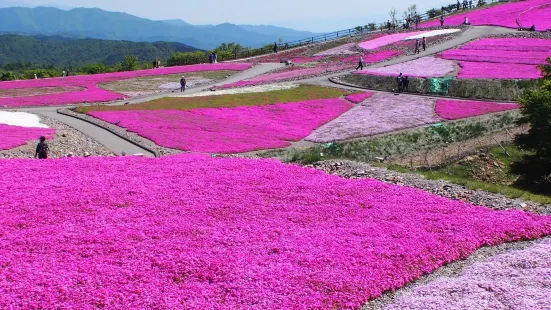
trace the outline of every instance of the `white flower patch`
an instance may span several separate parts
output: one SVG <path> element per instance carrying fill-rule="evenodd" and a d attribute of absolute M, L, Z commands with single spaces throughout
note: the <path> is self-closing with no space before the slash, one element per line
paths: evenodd
<path fill-rule="evenodd" d="M 40 119 L 37 115 L 29 113 L 23 112 L 14 112 L 0 111 L 0 124 L 15 126 L 25 127 L 30 128 L 50 128 L 46 125 L 41 123 Z"/>
<path fill-rule="evenodd" d="M 298 84 L 290 83 L 283 83 L 281 84 L 272 84 L 255 86 L 240 88 L 222 90 L 212 91 L 206 91 L 188 95 L 180 95 L 176 97 L 197 97 L 219 95 L 227 95 L 245 93 L 256 93 L 290 89 L 298 87 Z"/>
<path fill-rule="evenodd" d="M 402 40 L 410 40 L 421 39 L 424 37 L 429 38 L 427 37 L 432 37 L 447 34 L 455 33 L 460 31 L 460 29 L 442 29 L 438 30 L 435 30 L 426 32 L 408 37 Z"/>

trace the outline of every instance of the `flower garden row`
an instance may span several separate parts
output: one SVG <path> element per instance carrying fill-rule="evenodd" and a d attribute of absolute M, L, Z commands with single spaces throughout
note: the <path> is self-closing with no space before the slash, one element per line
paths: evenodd
<path fill-rule="evenodd" d="M 424 78 L 449 76 L 458 71 L 457 79 L 536 79 L 542 76 L 538 66 L 546 63 L 546 59 L 551 56 L 551 40 L 530 38 L 487 38 L 468 43 L 459 48 L 442 52 L 438 57 L 425 57 L 407 62 L 385 67 L 365 70 L 355 74 L 391 76 L 396 76 L 400 73 L 412 77 L 419 77 Z"/>
<path fill-rule="evenodd" d="M 74 104 L 84 102 L 104 102 L 121 99 L 125 96 L 120 94 L 102 89 L 97 86 L 99 84 L 120 80 L 146 76 L 164 75 L 173 74 L 181 74 L 191 72 L 215 71 L 224 70 L 241 71 L 250 68 L 251 64 L 244 63 L 240 64 L 212 64 L 195 65 L 176 67 L 170 67 L 158 69 L 123 72 L 91 75 L 73 76 L 62 78 L 0 82 L 0 90 L 13 90 L 18 89 L 32 93 L 32 89 L 38 90 L 52 88 L 67 88 L 67 92 L 49 94 L 18 97 L 0 97 L 0 107 L 44 106 Z M 73 88 L 80 88 L 75 92 Z"/>
<path fill-rule="evenodd" d="M 475 10 L 445 17 L 445 25 L 449 26 L 460 25 L 464 22 L 466 16 L 471 24 L 477 26 L 489 25 L 492 26 L 499 26 L 511 28 L 518 28 L 517 19 L 518 17 L 522 27 L 527 27 L 536 26 L 536 30 L 540 31 L 544 31 L 551 28 L 551 21 L 548 16 L 551 16 L 551 7 L 548 0 L 528 0 L 509 3 Z M 440 26 L 440 21 L 436 19 L 419 24 L 421 28 L 433 27 Z"/>
<path fill-rule="evenodd" d="M 381 33 L 370 36 L 368 40 L 360 43 L 347 43 L 310 55 L 308 48 L 300 48 L 278 54 L 255 58 L 250 60 L 256 62 L 279 62 L 283 60 L 289 60 L 297 65 L 265 74 L 254 78 L 223 85 L 216 89 L 224 89 L 259 85 L 269 83 L 291 81 L 353 69 L 359 63 L 359 56 L 363 55 L 365 65 L 386 61 L 404 54 L 415 45 L 413 40 L 424 37 L 433 38 L 445 36 L 459 32 L 459 28 L 417 32 L 409 32 L 394 34 Z"/>
<path fill-rule="evenodd" d="M 10 189 L 2 192 L 0 211 L 0 265 L 2 276 L 0 283 L 0 308 L 93 308 L 234 309 L 359 308 L 367 301 L 378 297 L 386 291 L 397 289 L 448 263 L 465 258 L 482 246 L 536 238 L 551 234 L 551 218 L 518 211 L 496 211 L 434 196 L 418 190 L 371 180 L 347 180 L 318 171 L 268 160 L 222 159 L 199 155 L 179 155 L 155 159 L 135 158 L 82 158 L 42 161 L 20 160 L 0 160 L 0 187 Z M 44 195 L 51 188 L 56 188 L 56 195 Z M 36 171 L 48 171 L 47 178 Z"/>
<path fill-rule="evenodd" d="M 190 98 L 168 98 L 148 103 L 128 106 L 110 107 L 86 107 L 79 110 L 99 119 L 125 128 L 162 146 L 181 150 L 211 153 L 239 153 L 265 149 L 289 147 L 293 141 L 331 142 L 370 136 L 430 124 L 476 116 L 518 108 L 518 104 L 503 104 L 474 101 L 439 100 L 417 96 L 363 93 L 348 95 L 344 91 L 312 86 L 301 86 L 297 88 L 262 93 Z M 346 100 L 340 99 L 344 94 Z"/>

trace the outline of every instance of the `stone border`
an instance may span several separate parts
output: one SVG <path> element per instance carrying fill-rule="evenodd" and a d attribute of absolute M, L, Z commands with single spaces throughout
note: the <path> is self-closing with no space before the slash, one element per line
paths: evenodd
<path fill-rule="evenodd" d="M 173 154 L 182 153 L 182 151 L 165 148 L 157 145 L 151 141 L 144 138 L 134 133 L 129 132 L 125 129 L 84 114 L 74 112 L 73 110 L 67 109 L 58 109 L 57 113 L 78 119 L 85 122 L 92 124 L 106 130 L 122 139 L 139 147 L 151 153 L 156 157 L 160 157 Z"/>
<path fill-rule="evenodd" d="M 388 170 L 385 168 L 380 168 L 364 163 L 346 160 L 330 160 L 313 164 L 308 166 L 325 172 L 331 174 L 335 174 L 345 178 L 354 179 L 372 178 L 387 183 L 416 188 L 432 194 L 440 196 L 448 199 L 464 201 L 474 205 L 481 206 L 497 210 L 506 210 L 513 209 L 532 212 L 539 214 L 551 214 L 551 205 L 543 205 L 533 202 L 517 198 L 513 199 L 508 198 L 500 194 L 496 194 L 480 190 L 470 190 L 465 187 L 447 181 L 439 180 L 428 180 L 423 175 L 401 173 Z"/>

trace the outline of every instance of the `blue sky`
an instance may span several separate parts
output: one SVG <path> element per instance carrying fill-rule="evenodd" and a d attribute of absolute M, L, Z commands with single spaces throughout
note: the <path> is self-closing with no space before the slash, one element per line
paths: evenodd
<path fill-rule="evenodd" d="M 125 12 L 137 16 L 156 20 L 169 19 L 181 19 L 193 24 L 217 24 L 225 22 L 240 24 L 268 24 L 303 30 L 319 32 L 327 32 L 350 28 L 359 25 L 364 25 L 372 21 L 380 22 L 388 20 L 388 12 L 393 6 L 401 13 L 406 9 L 408 5 L 416 3 L 420 11 L 454 2 L 450 0 L 388 0 L 384 1 L 372 0 L 276 0 L 210 0 L 204 1 L 186 0 L 33 0 L 0 0 L 0 6 L 21 5 L 25 6 L 54 5 L 62 8 L 77 7 L 96 7 L 109 11 Z"/>

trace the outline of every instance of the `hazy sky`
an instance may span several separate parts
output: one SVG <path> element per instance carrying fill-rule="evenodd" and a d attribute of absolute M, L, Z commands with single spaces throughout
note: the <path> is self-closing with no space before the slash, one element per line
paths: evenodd
<path fill-rule="evenodd" d="M 204 1 L 188 0 L 42 0 L 0 0 L 0 6 L 23 4 L 27 6 L 45 5 L 50 6 L 54 5 L 64 7 L 96 7 L 109 11 L 125 12 L 130 14 L 155 20 L 168 19 L 180 19 L 193 24 L 217 24 L 225 22 L 240 24 L 269 24 L 303 30 L 326 32 L 350 28 L 359 25 L 364 25 L 372 21 L 380 22 L 388 20 L 388 11 L 393 7 L 397 8 L 399 12 L 403 12 L 409 4 L 417 3 L 419 11 L 423 12 L 430 8 L 455 2 L 451 0 L 336 0 L 221 0 L 208 0 Z"/>

